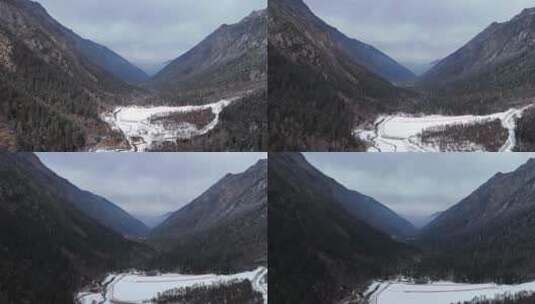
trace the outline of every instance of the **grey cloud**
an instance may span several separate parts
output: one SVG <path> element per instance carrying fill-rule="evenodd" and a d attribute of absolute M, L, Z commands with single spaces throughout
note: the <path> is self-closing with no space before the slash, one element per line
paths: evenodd
<path fill-rule="evenodd" d="M 245 170 L 259 159 L 267 157 L 266 153 L 126 153 L 99 154 L 95 153 L 39 153 L 38 155 L 45 164 L 59 175 L 67 179 L 81 188 L 103 196 L 134 215 L 141 216 L 153 216 L 176 210 L 190 202 L 228 173 L 239 173 Z"/>
<path fill-rule="evenodd" d="M 306 158 L 315 166 L 347 187 L 373 197 L 405 217 L 412 219 L 424 217 L 444 210 L 457 203 L 498 172 L 509 172 L 514 170 L 529 159 L 535 157 L 533 153 L 434 153 L 429 154 L 407 153 L 390 154 L 386 153 L 305 153 Z"/>
<path fill-rule="evenodd" d="M 349 36 L 374 45 L 400 62 L 409 63 L 429 63 L 437 59 L 443 58 L 462 46 L 493 22 L 505 22 L 526 8 L 535 6 L 535 1 L 531 0 L 431 0 L 336 0 L 332 1 L 316 0 L 304 0 L 317 15 Z"/>
<path fill-rule="evenodd" d="M 61 0 L 38 0 L 48 11 L 53 17 L 82 36 L 109 47 L 132 62 L 141 65 L 160 63 L 177 57 L 198 43 L 222 24 L 236 23 L 254 10 L 267 8 L 267 0 L 150 0 L 99 0 L 83 1 Z"/>

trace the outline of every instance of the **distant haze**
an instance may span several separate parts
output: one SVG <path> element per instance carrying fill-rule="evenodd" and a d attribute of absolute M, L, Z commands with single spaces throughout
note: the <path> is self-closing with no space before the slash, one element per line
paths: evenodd
<path fill-rule="evenodd" d="M 419 226 L 432 214 L 443 211 L 457 203 L 472 192 L 498 172 L 509 172 L 516 169 L 530 158 L 535 158 L 535 153 L 388 153 L 305 153 L 305 157 L 316 167 L 350 189 L 369 195 Z"/>
<path fill-rule="evenodd" d="M 236 23 L 254 10 L 267 8 L 267 0 L 223 0 L 219 1 L 207 0 L 99 0 L 82 1 L 62 0 L 38 0 L 47 10 L 51 16 L 83 37 L 94 41 L 108 47 L 128 60 L 151 73 L 155 70 L 164 62 L 174 59 L 190 49 L 223 24 L 229 24 Z"/>
<path fill-rule="evenodd" d="M 535 6 L 535 0 L 398 0 L 305 0 L 314 13 L 349 36 L 373 45 L 403 64 L 419 73 L 427 68 L 429 63 L 447 56 L 462 46 L 492 23 L 508 21 L 524 9 Z"/>
<path fill-rule="evenodd" d="M 133 215 L 143 219 L 175 211 L 189 203 L 228 173 L 240 173 L 256 163 L 259 159 L 267 157 L 266 153 L 102 153 L 37 153 L 42 162 L 59 175 L 67 179 L 80 188 L 94 193 L 103 196 Z"/>

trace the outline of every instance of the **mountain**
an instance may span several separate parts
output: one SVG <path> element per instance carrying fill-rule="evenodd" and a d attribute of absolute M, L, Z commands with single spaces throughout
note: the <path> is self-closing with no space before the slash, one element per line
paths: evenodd
<path fill-rule="evenodd" d="M 451 95 L 462 97 L 460 101 L 455 101 L 454 106 L 470 111 L 478 110 L 484 112 L 494 111 L 507 108 L 520 103 L 524 97 L 532 97 L 535 92 L 535 81 L 532 76 L 532 71 L 535 67 L 535 8 L 526 9 L 509 21 L 501 23 L 495 22 L 461 48 L 438 63 L 421 78 L 420 84 L 436 94 L 447 95 L 443 98 L 455 99 Z"/>
<path fill-rule="evenodd" d="M 30 159 L 32 162 L 32 167 L 28 174 L 32 177 L 35 182 L 53 192 L 65 202 L 69 202 L 75 207 L 83 213 L 102 225 L 124 236 L 133 237 L 141 237 L 148 233 L 148 229 L 143 223 L 103 197 L 94 194 L 80 189 L 65 179 L 59 176 L 42 164 L 36 157 Z"/>
<path fill-rule="evenodd" d="M 135 69 L 118 56 L 102 47 L 83 39 L 54 20 L 39 3 L 27 0 L 1 0 L 0 6 L 0 98 L 2 105 L 0 109 L 0 124 L 5 124 L 16 149 L 24 151 L 70 151 L 83 149 L 109 137 L 112 132 L 106 124 L 98 118 L 102 108 L 110 104 L 120 103 L 136 94 L 140 93 L 112 74 L 128 74 L 128 69 Z"/>
<path fill-rule="evenodd" d="M 344 208 L 348 214 L 389 235 L 394 238 L 402 239 L 416 235 L 416 230 L 412 224 L 398 215 L 392 210 L 370 197 L 353 190 L 348 189 L 333 179 L 327 176 L 310 164 L 302 154 L 300 153 L 282 155 L 292 161 L 293 177 L 300 180 L 301 185 L 315 189 L 328 195 L 330 200 L 334 201 Z"/>
<path fill-rule="evenodd" d="M 167 213 L 155 216 L 137 216 L 145 225 L 151 229 L 161 224 L 170 217 L 173 213 L 174 212 L 169 212 Z"/>
<path fill-rule="evenodd" d="M 16 154 L 0 153 L 0 303 L 73 303 L 74 291 L 106 272 L 139 264 L 153 252 L 144 246 L 128 240 L 85 215 L 52 187 L 43 183 L 38 172 L 44 169 L 35 155 L 20 153 Z"/>
<path fill-rule="evenodd" d="M 376 48 L 370 45 L 353 38 L 350 38 L 335 28 L 332 27 L 327 24 L 322 25 L 328 30 L 328 35 L 337 43 L 337 47 L 346 52 L 353 61 L 365 67 L 370 71 L 393 83 L 403 83 L 411 81 L 417 78 L 415 74 L 387 55 Z"/>
<path fill-rule="evenodd" d="M 424 228 L 421 234 L 422 241 L 425 245 L 429 245 L 440 252 L 444 247 L 449 249 L 437 254 L 438 258 L 439 269 L 452 272 L 458 277 L 479 281 L 490 280 L 513 282 L 535 279 L 534 263 L 531 257 L 535 243 L 533 236 L 535 224 L 535 161 L 532 159 L 511 173 L 498 173 L 472 193 L 457 204 L 444 212 Z"/>
<path fill-rule="evenodd" d="M 149 242 L 162 249 L 165 253 L 156 263 L 167 268 L 174 268 L 178 267 L 191 271 L 227 271 L 248 270 L 259 265 L 267 265 L 267 160 L 262 160 L 241 174 L 228 174 L 189 204 L 174 213 L 165 221 L 150 232 Z"/>
<path fill-rule="evenodd" d="M 259 10 L 252 13 L 238 23 L 230 25 L 223 25 L 190 50 L 170 63 L 148 82 L 148 86 L 160 90 L 171 102 L 185 103 L 215 101 L 227 97 L 235 97 L 241 95 L 250 90 L 262 89 L 266 88 L 267 70 L 267 41 L 266 26 L 267 14 L 265 10 Z"/>
<path fill-rule="evenodd" d="M 377 114 L 395 110 L 403 106 L 413 97 L 413 93 L 396 87 L 358 62 L 369 62 L 370 57 L 391 67 L 392 63 L 381 54 L 355 40 L 349 39 L 314 15 L 302 0 L 270 0 L 268 26 L 269 30 L 268 51 L 270 73 L 268 83 L 270 110 L 268 114 L 270 125 L 270 149 L 277 151 L 337 150 L 364 149 L 351 132 L 355 126 L 366 121 L 372 121 Z M 386 73 L 381 65 L 374 65 L 374 69 Z"/>
<path fill-rule="evenodd" d="M 394 273 L 416 252 L 408 246 L 396 241 L 384 232 L 378 230 L 348 211 L 344 205 L 338 201 L 335 194 L 324 185 L 326 177 L 318 176 L 318 172 L 308 164 L 302 155 L 294 153 L 270 153 L 269 164 L 269 269 L 270 301 L 277 303 L 334 303 L 356 291 L 366 289 L 369 280 Z"/>
<path fill-rule="evenodd" d="M 129 62 L 113 51 L 106 47 L 87 39 L 77 39 L 77 44 L 79 51 L 94 63 L 118 78 L 130 84 L 139 84 L 148 80 L 149 76 L 143 71 Z"/>

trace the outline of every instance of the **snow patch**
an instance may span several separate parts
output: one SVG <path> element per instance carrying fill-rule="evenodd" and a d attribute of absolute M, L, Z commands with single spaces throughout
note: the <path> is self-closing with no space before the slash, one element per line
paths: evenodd
<path fill-rule="evenodd" d="M 143 152 L 151 148 L 152 144 L 181 139 L 188 139 L 206 134 L 215 128 L 219 122 L 220 112 L 238 98 L 223 100 L 215 103 L 198 106 L 189 106 L 171 107 L 167 106 L 147 107 L 134 106 L 118 107 L 111 112 L 107 112 L 101 115 L 103 120 L 109 124 L 113 129 L 122 132 L 127 139 L 133 151 Z M 189 113 L 207 110 L 210 109 L 215 117 L 212 121 L 200 129 L 195 125 L 185 122 L 171 126 L 167 125 L 162 122 L 155 121 L 152 119 L 164 117 L 177 113 Z"/>
<path fill-rule="evenodd" d="M 251 282 L 253 289 L 263 294 L 264 304 L 268 303 L 267 269 L 262 266 L 253 271 L 245 272 L 229 275 L 218 275 L 214 274 L 196 275 L 187 275 L 170 273 L 151 276 L 141 273 L 133 272 L 108 275 L 101 285 L 106 287 L 100 292 L 82 291 L 77 294 L 77 303 L 82 304 L 89 304 L 98 303 L 102 304 L 121 303 L 150 303 L 151 299 L 157 296 L 158 292 L 163 292 L 167 290 L 178 288 L 202 285 L 213 285 L 236 280 L 240 281 L 247 280 Z"/>
<path fill-rule="evenodd" d="M 493 299 L 505 293 L 514 294 L 524 291 L 531 292 L 535 292 L 535 282 L 531 282 L 517 285 L 498 285 L 493 283 L 481 284 L 466 284 L 443 281 L 432 282 L 425 284 L 415 284 L 408 281 L 384 281 L 386 282 L 375 281 L 369 287 L 365 294 L 369 299 L 369 304 L 426 304 L 430 303 L 437 304 L 448 304 L 472 300 L 476 297 L 484 296 L 488 299 Z"/>
<path fill-rule="evenodd" d="M 521 117 L 523 112 L 531 106 L 529 106 L 519 109 L 514 108 L 504 112 L 481 116 L 472 115 L 454 116 L 431 115 L 429 116 L 413 116 L 406 114 L 387 115 L 381 116 L 376 120 L 372 128 L 365 129 L 359 128 L 353 131 L 355 136 L 370 143 L 369 152 L 440 152 L 436 146 L 426 145 L 421 142 L 419 136 L 425 129 L 442 126 L 462 124 L 472 124 L 485 122 L 497 119 L 501 121 L 503 127 L 507 129 L 509 134 L 508 138 L 500 150 L 500 152 L 511 152 L 516 145 L 515 138 L 516 120 Z M 483 148 L 474 145 L 472 150 L 480 150 Z"/>

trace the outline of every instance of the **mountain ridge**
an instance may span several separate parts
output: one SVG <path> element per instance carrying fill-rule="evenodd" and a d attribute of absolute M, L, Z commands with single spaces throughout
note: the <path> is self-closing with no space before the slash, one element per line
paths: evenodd
<path fill-rule="evenodd" d="M 152 230 L 149 236 L 149 242 L 162 250 L 162 255 L 154 261 L 155 265 L 168 269 L 179 267 L 188 271 L 206 271 L 231 272 L 248 270 L 260 266 L 267 266 L 267 160 L 261 160 L 241 173 L 226 175 L 187 205 L 176 211 L 163 222 Z"/>

